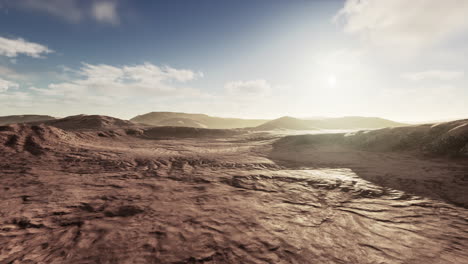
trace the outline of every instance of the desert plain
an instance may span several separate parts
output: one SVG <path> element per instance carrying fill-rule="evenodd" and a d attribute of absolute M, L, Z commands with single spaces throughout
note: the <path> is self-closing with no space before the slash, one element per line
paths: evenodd
<path fill-rule="evenodd" d="M 289 135 L 287 130 L 267 131 L 256 129 L 214 129 L 195 127 L 156 126 L 101 116 L 75 116 L 66 118 L 4 125 L 0 127 L 0 263 L 308 263 L 468 263 L 468 119 L 436 124 L 404 126 L 346 133 Z"/>

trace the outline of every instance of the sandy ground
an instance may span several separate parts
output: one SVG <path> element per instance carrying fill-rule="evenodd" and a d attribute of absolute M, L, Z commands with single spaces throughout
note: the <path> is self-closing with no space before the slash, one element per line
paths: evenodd
<path fill-rule="evenodd" d="M 54 130 L 61 142 L 50 144 L 28 137 L 7 141 L 0 152 L 0 263 L 335 263 L 468 263 L 468 166 L 467 162 L 418 158 L 409 154 L 381 153 L 346 150 L 337 147 L 315 148 L 272 147 L 277 138 L 263 134 L 234 136 L 227 138 L 212 138 L 149 140 L 129 136 L 101 137 L 79 134 L 63 135 Z"/>

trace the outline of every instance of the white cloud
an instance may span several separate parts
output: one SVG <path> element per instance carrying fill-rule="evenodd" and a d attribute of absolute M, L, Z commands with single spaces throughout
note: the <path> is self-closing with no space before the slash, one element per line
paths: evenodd
<path fill-rule="evenodd" d="M 104 22 L 112 24 L 117 24 L 119 23 L 119 19 L 117 11 L 117 7 L 115 2 L 104 1 L 100 2 L 101 1 L 93 3 L 92 9 L 92 13 L 95 19 L 100 22 Z"/>
<path fill-rule="evenodd" d="M 468 29 L 468 20 L 465 18 L 468 13 L 468 1 L 464 0 L 410 0 L 347 0 L 344 6 L 335 17 L 335 21 L 343 22 L 345 32 L 358 35 L 367 41 L 374 45 L 401 48 L 420 48 L 433 45 L 442 42 L 446 39 L 467 31 Z"/>
<path fill-rule="evenodd" d="M 231 95 L 249 96 L 262 95 L 266 95 L 270 93 L 271 91 L 271 85 L 265 80 L 264 80 L 258 79 L 260 80 L 240 81 L 229 82 L 224 85 L 225 90 Z"/>
<path fill-rule="evenodd" d="M 197 94 L 197 90 L 185 87 L 180 87 L 181 84 L 198 78 L 201 74 L 190 70 L 180 69 L 175 69 L 167 66 L 159 67 L 150 63 L 146 63 L 139 65 L 118 67 L 104 64 L 96 65 L 88 64 L 84 63 L 82 68 L 77 71 L 78 77 L 66 82 L 50 84 L 47 89 L 31 88 L 31 90 L 50 96 L 59 96 L 76 99 L 91 96 L 131 97 L 140 95 L 157 97 L 164 96 L 192 95 Z"/>
<path fill-rule="evenodd" d="M 460 71 L 452 71 L 434 70 L 430 70 L 432 71 L 427 71 L 410 73 L 406 73 L 402 75 L 403 78 L 414 81 L 419 81 L 428 79 L 435 80 L 439 80 L 446 81 L 458 79 L 462 78 L 464 74 L 464 72 Z"/>
<path fill-rule="evenodd" d="M 18 56 L 20 54 L 24 54 L 35 58 L 39 58 L 45 54 L 54 52 L 47 47 L 43 45 L 37 43 L 29 42 L 25 40 L 20 38 L 16 39 L 11 39 L 0 37 L 0 56 L 2 55 L 10 58 Z"/>
<path fill-rule="evenodd" d="M 11 88 L 18 88 L 19 86 L 19 84 L 0 78 L 0 92 L 4 92 Z"/>

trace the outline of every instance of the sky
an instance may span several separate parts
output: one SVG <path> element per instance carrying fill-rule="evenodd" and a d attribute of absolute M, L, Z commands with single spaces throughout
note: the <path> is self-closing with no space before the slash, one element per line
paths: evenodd
<path fill-rule="evenodd" d="M 79 114 L 103 114 L 126 119 L 152 111 L 169 111 L 199 113 L 228 117 L 259 118 L 276 118 L 284 115 L 299 117 L 377 116 L 399 121 L 414 122 L 468 118 L 468 18 L 468 1 L 464 0 L 267 0 L 157 0 L 151 1 L 111 0 L 0 0 L 0 115 L 45 114 L 60 117 Z"/>

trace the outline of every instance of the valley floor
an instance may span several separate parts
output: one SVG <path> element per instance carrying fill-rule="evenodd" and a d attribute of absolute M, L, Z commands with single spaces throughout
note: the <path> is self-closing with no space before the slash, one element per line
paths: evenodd
<path fill-rule="evenodd" d="M 364 152 L 335 148 L 274 148 L 275 136 L 249 134 L 220 139 L 183 139 L 149 140 L 127 136 L 114 138 L 104 137 L 37 153 L 24 151 L 0 152 L 0 263 L 302 263 L 468 263 L 468 166 L 467 162 L 417 158 L 409 154 Z"/>

